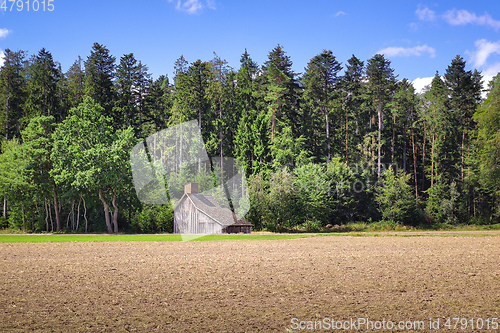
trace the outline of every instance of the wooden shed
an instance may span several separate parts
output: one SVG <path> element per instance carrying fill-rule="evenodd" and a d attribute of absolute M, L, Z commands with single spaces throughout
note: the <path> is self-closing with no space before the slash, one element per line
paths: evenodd
<path fill-rule="evenodd" d="M 215 199 L 210 195 L 203 195 L 198 193 L 198 183 L 189 183 L 185 185 L 184 194 L 174 208 L 174 233 L 181 234 L 202 234 L 225 233 L 250 233 L 253 225 L 244 219 L 238 216 L 229 209 L 220 206 Z"/>

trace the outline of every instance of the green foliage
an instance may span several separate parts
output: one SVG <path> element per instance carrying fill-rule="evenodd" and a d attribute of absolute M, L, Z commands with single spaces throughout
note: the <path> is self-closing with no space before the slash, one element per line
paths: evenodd
<path fill-rule="evenodd" d="M 331 125 L 330 117 L 335 105 L 334 100 L 338 92 L 337 84 L 339 80 L 337 76 L 342 67 L 331 51 L 324 51 L 310 60 L 303 78 L 304 91 L 303 96 L 304 100 L 307 105 L 307 120 L 303 125 L 303 129 L 307 132 L 308 143 L 312 148 L 316 155 L 323 155 L 327 159 L 319 159 L 329 161 L 331 157 L 330 129 Z"/>
<path fill-rule="evenodd" d="M 383 57 L 385 55 L 377 54 L 368 60 L 366 71 L 368 82 L 367 89 L 370 96 L 373 101 L 373 110 L 377 115 L 378 130 L 377 147 L 378 152 L 377 169 L 377 174 L 379 178 L 381 176 L 382 152 L 383 140 L 382 141 L 383 120 L 387 109 L 386 104 L 390 101 L 395 85 L 394 69 L 391 68 L 391 62 Z"/>
<path fill-rule="evenodd" d="M 57 116 L 60 121 L 64 116 L 60 113 L 59 100 L 57 97 L 58 82 L 61 80 L 62 74 L 60 70 L 56 65 L 50 52 L 43 48 L 37 55 L 32 58 L 29 65 L 26 69 L 28 79 L 27 84 L 28 91 L 26 103 L 26 111 L 30 117 L 43 115 L 48 116 L 52 115 Z"/>
<path fill-rule="evenodd" d="M 389 60 L 379 54 L 364 62 L 353 55 L 347 62 L 344 75 L 339 77 L 342 66 L 331 51 L 326 50 L 311 58 L 302 76 L 293 72 L 291 59 L 279 44 L 268 53 L 267 60 L 260 68 L 245 50 L 241 57 L 239 70 L 235 71 L 215 53 L 213 60 L 188 63 L 182 55 L 175 63 L 175 75 L 171 83 L 165 75 L 152 80 L 147 68 L 131 53 L 122 56 L 118 64 L 105 46 L 95 42 L 84 65 L 79 57 L 65 75 L 48 50 L 42 49 L 26 61 L 26 52 L 5 50 L 4 64 L 0 69 L 0 133 L 6 140 L 0 153 L 0 189 L 6 207 L 1 225 L 35 231 L 60 229 L 83 230 L 82 217 L 88 220 L 88 230 L 115 232 L 120 228 L 146 232 L 170 231 L 170 208 L 141 205 L 131 182 L 129 151 L 137 141 L 172 125 L 197 118 L 209 156 L 234 156 L 241 162 L 249 179 L 250 209 L 246 217 L 258 229 L 283 230 L 320 230 L 329 224 L 341 226 L 335 229 L 350 230 L 345 225 L 365 220 L 372 228 L 393 230 L 422 221 L 418 207 L 424 208 L 429 222 L 449 226 L 464 223 L 494 224 L 500 217 L 500 135 L 498 76 L 490 87 L 487 99 L 480 107 L 481 73 L 467 70 L 463 57 L 455 56 L 442 79 L 437 71 L 429 90 L 419 97 L 408 80 L 397 81 Z M 196 166 L 176 166 L 176 171 L 168 175 L 169 193 L 177 198 Z M 196 172 L 201 191 L 217 184 L 214 171 L 206 164 L 204 172 Z M 389 164 L 403 170 L 395 174 L 383 173 Z M 384 179 L 386 190 L 378 194 L 377 181 Z"/>
<path fill-rule="evenodd" d="M 145 118 L 144 111 L 145 97 L 147 94 L 151 75 L 147 73 L 148 68 L 139 61 L 136 60 L 134 54 L 130 53 L 122 56 L 119 64 L 116 69 L 116 77 L 115 84 L 117 96 L 114 102 L 113 112 L 114 122 L 116 123 L 115 128 L 132 126 L 135 130 L 136 136 L 141 137 L 143 124 Z"/>
<path fill-rule="evenodd" d="M 293 167 L 307 163 L 311 160 L 309 152 L 305 144 L 306 139 L 302 136 L 298 138 L 293 138 L 291 127 L 285 127 L 281 133 L 277 134 L 274 141 L 271 146 L 271 153 L 273 160 L 273 167 L 276 171 L 284 167 L 295 168 Z"/>
<path fill-rule="evenodd" d="M 131 185 L 131 177 L 129 157 L 129 152 L 136 142 L 132 128 L 114 131 L 112 125 L 112 119 L 102 115 L 103 109 L 88 96 L 78 107 L 71 109 L 69 115 L 56 129 L 54 136 L 54 148 L 51 156 L 54 166 L 51 173 L 57 184 L 67 187 L 71 187 L 80 192 L 89 192 L 97 194 L 104 205 L 105 215 L 108 226 L 108 232 L 112 231 L 108 219 L 109 201 L 113 203 L 114 214 L 113 218 L 114 232 L 118 232 L 116 197 Z"/>
<path fill-rule="evenodd" d="M 495 208 L 493 213 L 497 219 L 500 218 L 500 126 L 500 76 L 497 75 L 493 87 L 486 100 L 477 110 L 473 118 L 478 122 L 477 137 L 480 177 L 480 181 L 495 199 Z"/>
<path fill-rule="evenodd" d="M 326 176 L 326 170 L 325 165 L 309 163 L 300 166 L 294 169 L 295 179 L 295 186 L 297 190 L 297 206 L 299 206 L 301 214 L 299 215 L 306 223 L 306 229 L 310 229 L 310 223 L 314 224 L 325 225 L 327 224 L 331 210 L 334 206 L 330 204 L 330 184 Z"/>
<path fill-rule="evenodd" d="M 30 192 L 30 185 L 24 176 L 26 169 L 26 163 L 21 145 L 17 139 L 5 141 L 2 142 L 2 154 L 0 154 L 0 193 L 5 197 L 14 201 L 23 201 Z"/>
<path fill-rule="evenodd" d="M 363 213 L 369 215 L 370 207 L 369 198 L 365 197 L 370 191 L 368 178 L 364 170 L 356 170 L 350 167 L 337 156 L 328 163 L 325 175 L 329 185 L 329 204 L 331 212 L 329 216 L 329 223 L 333 223 L 340 224 L 359 219 L 364 218 Z M 360 206 L 364 207 L 363 210 L 356 210 Z"/>
<path fill-rule="evenodd" d="M 20 128 L 22 120 L 25 116 L 24 106 L 26 101 L 27 81 L 25 74 L 25 62 L 26 52 L 22 51 L 13 52 L 9 49 L 5 49 L 4 63 L 0 70 L 0 118 L 1 126 L 0 130 L 3 137 L 7 139 L 20 138 Z"/>
<path fill-rule="evenodd" d="M 391 223 L 407 225 L 414 225 L 418 224 L 417 204 L 411 187 L 408 183 L 411 177 L 400 170 L 396 175 L 391 167 L 384 174 L 384 189 L 380 193 L 376 194 L 375 199 L 379 207 L 383 220 Z"/>
<path fill-rule="evenodd" d="M 137 231 L 143 233 L 153 233 L 164 232 L 173 233 L 173 224 L 174 220 L 173 213 L 173 209 L 171 205 L 162 206 L 154 205 L 144 205 L 142 211 L 136 212 L 132 219 L 132 228 Z"/>
<path fill-rule="evenodd" d="M 457 183 L 453 182 L 449 185 L 438 180 L 436 184 L 435 184 L 427 190 L 429 197 L 426 210 L 430 217 L 432 222 L 435 222 L 449 224 L 457 224 L 460 220 L 459 200 L 460 194 L 457 187 Z"/>
<path fill-rule="evenodd" d="M 76 107 L 83 101 L 85 80 L 85 74 L 82 68 L 82 60 L 80 56 L 73 64 L 68 71 L 65 76 L 65 82 L 67 89 L 67 103 L 66 105 L 67 109 L 71 109 L 72 107 Z"/>
<path fill-rule="evenodd" d="M 95 42 L 92 47 L 91 53 L 85 62 L 85 96 L 89 97 L 103 108 L 103 115 L 110 117 L 112 114 L 112 108 L 115 97 L 115 93 L 113 85 L 113 80 L 115 76 L 115 57 L 110 55 L 109 50 L 103 45 Z"/>

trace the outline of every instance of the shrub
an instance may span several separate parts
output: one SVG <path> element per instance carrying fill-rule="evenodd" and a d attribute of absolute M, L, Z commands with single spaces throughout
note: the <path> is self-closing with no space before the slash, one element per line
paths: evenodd
<path fill-rule="evenodd" d="M 171 205 L 164 206 L 150 205 L 144 205 L 143 209 L 139 212 L 134 215 L 131 222 L 132 228 L 139 232 L 147 233 L 166 232 L 173 232 L 173 214 Z"/>
<path fill-rule="evenodd" d="M 383 221 L 392 225 L 395 224 L 414 225 L 419 222 L 419 217 L 416 200 L 414 196 L 413 189 L 408 183 L 410 175 L 400 171 L 395 175 L 391 167 L 384 174 L 384 190 L 376 194 L 375 200 L 379 206 L 379 209 L 382 215 Z"/>

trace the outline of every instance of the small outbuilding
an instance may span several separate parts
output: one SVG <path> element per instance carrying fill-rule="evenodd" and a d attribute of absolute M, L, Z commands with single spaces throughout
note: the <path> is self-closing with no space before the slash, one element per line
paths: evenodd
<path fill-rule="evenodd" d="M 181 234 L 202 234 L 225 233 L 250 233 L 253 225 L 233 212 L 229 209 L 219 205 L 213 196 L 200 194 L 198 192 L 198 183 L 189 183 L 185 185 L 184 194 L 174 208 L 174 233 Z"/>

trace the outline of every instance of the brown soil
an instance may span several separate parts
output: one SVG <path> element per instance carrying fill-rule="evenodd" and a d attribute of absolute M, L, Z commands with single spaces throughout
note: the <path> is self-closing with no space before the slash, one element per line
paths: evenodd
<path fill-rule="evenodd" d="M 440 318 L 441 332 L 446 318 L 493 318 L 500 318 L 500 238 L 496 232 L 484 237 L 321 237 L 275 241 L 147 242 L 0 244 L 0 331 L 95 331 L 118 332 L 132 331 L 151 332 L 235 332 L 292 331 L 292 317 L 304 321 L 332 318 L 338 320 L 366 317 L 372 321 L 425 321 L 425 327 L 422 331 L 429 332 L 429 319 Z M 474 331 L 469 328 L 461 332 Z"/>

